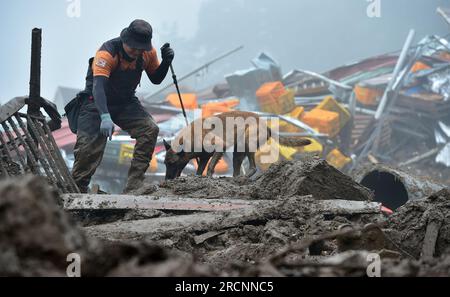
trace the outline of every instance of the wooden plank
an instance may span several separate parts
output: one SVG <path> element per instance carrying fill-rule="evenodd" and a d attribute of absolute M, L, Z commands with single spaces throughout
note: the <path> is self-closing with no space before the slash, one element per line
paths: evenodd
<path fill-rule="evenodd" d="M 122 221 L 86 227 L 84 229 L 88 235 L 94 237 L 112 241 L 121 240 L 138 240 L 147 237 L 151 238 L 153 236 L 159 237 L 160 234 L 176 232 L 181 232 L 194 234 L 199 237 L 197 239 L 198 244 L 212 236 L 216 236 L 228 229 L 238 226 L 243 223 L 256 220 L 263 215 L 253 208 L 242 208 L 229 212 L 199 212 L 191 214 L 162 217 L 140 220 L 126 221 Z M 278 205 L 276 201 L 272 201 L 270 205 Z M 218 234 L 213 233 L 218 231 Z"/>
<path fill-rule="evenodd" d="M 215 237 L 224 233 L 225 233 L 225 230 L 223 230 L 219 232 L 217 231 L 212 231 L 204 233 L 200 235 L 194 237 L 194 241 L 197 245 L 202 243 L 211 238 Z"/>
<path fill-rule="evenodd" d="M 360 201 L 344 200 L 340 200 L 336 199 L 334 200 L 321 200 L 317 201 L 317 208 L 321 210 L 323 213 L 344 214 L 354 214 L 375 213 L 381 213 L 381 203 L 375 202 Z"/>
<path fill-rule="evenodd" d="M 64 209 L 69 210 L 87 210 L 138 209 L 173 210 L 202 211 L 226 211 L 251 207 L 252 203 L 246 200 L 224 199 L 205 199 L 183 198 L 174 197 L 174 198 L 165 197 L 145 196 L 121 195 L 77 194 L 63 194 Z M 260 203 L 265 201 L 257 201 Z"/>
<path fill-rule="evenodd" d="M 133 240 L 142 239 L 143 237 L 166 232 L 175 232 L 179 231 L 192 232 L 209 232 L 208 227 L 217 222 L 218 217 L 216 212 L 210 212 L 206 213 L 198 213 L 187 215 L 181 215 L 148 219 L 143 220 L 123 221 L 86 227 L 84 229 L 89 236 L 113 241 L 118 240 Z"/>
<path fill-rule="evenodd" d="M 306 207 L 310 209 L 311 213 L 324 214 L 381 213 L 381 205 L 378 203 L 359 201 L 337 200 L 315 200 L 310 197 L 294 197 L 286 200 L 275 200 L 269 201 L 265 200 L 245 201 L 249 207 L 235 209 L 227 212 L 221 211 L 206 211 L 189 214 L 130 221 L 121 221 L 100 225 L 85 227 L 84 230 L 91 236 L 108 240 L 134 240 L 146 237 L 152 238 L 154 235 L 157 239 L 162 233 L 183 232 L 193 234 L 196 244 L 200 244 L 212 237 L 218 236 L 227 230 L 247 223 L 259 221 L 264 222 L 267 218 L 267 213 L 271 213 L 270 208 L 274 210 L 278 209 L 287 203 L 299 200 Z M 203 199 L 194 199 L 184 198 L 179 201 L 190 200 L 197 201 Z"/>
<path fill-rule="evenodd" d="M 148 195 L 139 196 L 129 195 L 112 195 L 90 194 L 63 194 L 64 210 L 96 210 L 139 209 L 172 210 L 201 211 L 209 212 L 237 210 L 238 209 L 253 209 L 261 205 L 268 205 L 281 200 L 251 200 L 224 198 L 220 199 L 208 199 L 181 197 L 160 197 Z M 368 213 L 379 212 L 382 204 L 375 202 L 344 200 L 332 199 L 334 200 L 320 200 L 314 201 L 315 208 L 322 211 L 334 213 Z M 311 195 L 300 197 L 298 199 L 313 198 Z"/>
<path fill-rule="evenodd" d="M 434 255 L 435 251 L 435 248 L 440 228 L 441 228 L 442 222 L 441 220 L 433 220 L 428 222 L 423 244 L 422 253 L 421 257 L 424 259 L 432 259 Z"/>

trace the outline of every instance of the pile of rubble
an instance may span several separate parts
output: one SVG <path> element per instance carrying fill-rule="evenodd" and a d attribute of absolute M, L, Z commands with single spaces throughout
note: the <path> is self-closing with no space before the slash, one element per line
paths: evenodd
<path fill-rule="evenodd" d="M 251 61 L 252 67 L 225 76 L 225 81 L 204 90 L 194 91 L 186 87 L 182 96 L 189 120 L 231 110 L 244 110 L 253 111 L 268 119 L 273 128 L 278 128 L 281 134 L 309 137 L 313 144 L 302 148 L 288 148 L 275 142 L 270 145 L 278 146 L 281 160 L 295 160 L 306 154 L 318 155 L 343 172 L 351 173 L 368 164 L 389 164 L 416 174 L 434 178 L 437 182 L 446 183 L 450 180 L 450 164 L 449 157 L 450 121 L 447 114 L 450 109 L 448 72 L 450 68 L 450 46 L 447 39 L 435 35 L 425 36 L 414 46 L 415 33 L 412 29 L 401 51 L 369 58 L 333 69 L 321 74 L 310 71 L 295 69 L 283 75 L 280 65 L 264 52 Z M 143 96 L 142 101 L 151 114 L 166 117 L 160 124 L 161 137 L 170 140 L 186 125 L 181 114 L 178 96 L 167 91 L 151 96 Z M 221 175 L 228 175 L 231 169 L 230 158 L 226 157 L 218 164 L 216 172 Z M 164 148 L 155 155 L 159 163 L 154 165 L 154 170 L 159 172 L 158 165 L 163 168 Z M 269 166 L 260 162 L 257 155 L 258 168 L 265 171 Z M 195 163 L 186 169 L 194 171 Z"/>
<path fill-rule="evenodd" d="M 0 252 L 0 276 L 66 276 L 66 270 L 68 266 L 68 255 L 76 253 L 81 257 L 81 276 L 130 276 L 137 275 L 160 276 L 206 276 L 213 275 L 208 267 L 194 263 L 193 258 L 178 254 L 155 244 L 143 241 L 137 242 L 118 242 L 106 244 L 98 240 L 86 237 L 85 233 L 72 218 L 69 214 L 62 210 L 60 197 L 47 183 L 44 179 L 37 177 L 27 177 L 19 180 L 2 182 L 0 186 Z"/>
<path fill-rule="evenodd" d="M 174 194 L 179 195 L 187 195 L 194 198 L 222 198 L 261 199 L 270 200 L 294 196 L 312 195 L 317 199 L 330 199 L 359 200 L 366 200 L 372 196 L 371 192 L 367 189 L 354 182 L 351 178 L 343 174 L 323 160 L 318 158 L 305 157 L 301 160 L 291 161 L 282 161 L 271 167 L 266 172 L 260 172 L 254 179 L 250 180 L 243 178 L 234 179 L 236 178 L 223 177 L 216 179 L 210 179 L 201 177 L 187 176 L 174 181 L 169 180 L 164 182 L 161 189 L 152 195 L 169 196 Z"/>
<path fill-rule="evenodd" d="M 161 134 L 150 169 L 153 173 L 148 184 L 128 195 L 78 194 L 51 133 L 62 123 L 59 117 L 50 125 L 41 113 L 23 115 L 19 111 L 25 104 L 24 98 L 17 98 L 0 109 L 0 121 L 4 130 L 0 137 L 0 275 L 17 276 L 66 275 L 68 256 L 75 253 L 81 257 L 82 276 L 366 276 L 371 263 L 379 266 L 382 276 L 450 276 L 450 191 L 441 185 L 449 182 L 450 112 L 450 43 L 445 39 L 430 35 L 412 47 L 415 31 L 411 31 L 401 52 L 374 57 L 320 74 L 303 70 L 294 70 L 283 76 L 279 65 L 265 53 L 252 60 L 253 67 L 226 76 L 226 81 L 202 92 L 183 94 L 189 120 L 235 109 L 256 111 L 283 135 L 307 137 L 313 143 L 300 149 L 285 147 L 272 139 L 269 145 L 278 146 L 281 161 L 263 165 L 257 152 L 258 173 L 251 178 L 213 178 L 188 175 L 195 170 L 195 164 L 190 164 L 182 177 L 156 185 L 152 183 L 165 169 L 157 165 L 165 159 L 161 139 L 171 140 L 185 124 L 176 95 L 168 94 L 157 104 L 144 97 L 144 106 L 157 119 Z M 115 146 L 111 159 L 121 164 L 120 170 L 105 170 L 116 175 L 106 180 L 118 179 L 133 146 Z M 219 175 L 227 175 L 231 168 L 227 154 L 215 169 Z M 425 179 L 413 176 L 411 172 L 427 175 Z M 23 177 L 30 173 L 46 177 Z M 35 101 L 36 108 L 48 105 Z M 20 174 L 21 179 L 8 179 Z"/>
<path fill-rule="evenodd" d="M 380 203 L 370 201 L 373 195 L 370 191 L 319 159 L 280 162 L 252 180 L 224 178 L 184 177 L 166 183 L 158 187 L 146 185 L 142 190 L 145 195 L 118 196 L 108 195 L 58 194 L 40 178 L 32 177 L 14 181 L 5 181 L 0 187 L 0 259 L 1 275 L 66 275 L 67 254 L 78 253 L 82 260 L 82 276 L 124 275 L 179 276 L 365 276 L 371 255 L 381 256 L 381 276 L 450 275 L 450 252 L 447 248 L 450 239 L 448 210 L 450 203 L 448 190 L 443 190 L 427 198 L 410 201 L 391 215 L 383 209 Z M 98 212 L 96 220 L 88 220 L 86 213 Z M 123 216 L 114 215 L 114 211 L 123 211 Z"/>
<path fill-rule="evenodd" d="M 261 53 L 251 61 L 251 67 L 225 75 L 222 81 L 203 89 L 194 89 L 188 80 L 211 65 L 239 51 L 240 47 L 216 58 L 179 79 L 183 102 L 186 109 L 188 121 L 232 110 L 252 111 L 267 119 L 272 127 L 279 129 L 281 135 L 296 135 L 309 138 L 313 144 L 302 148 L 290 148 L 273 141 L 270 145 L 277 146 L 280 160 L 295 160 L 306 154 L 318 155 L 336 168 L 348 174 L 352 174 L 368 164 L 388 164 L 417 175 L 423 175 L 446 185 L 450 180 L 450 117 L 450 83 L 448 79 L 450 68 L 450 44 L 446 38 L 434 35 L 417 36 L 412 29 L 401 50 L 360 60 L 320 73 L 308 70 L 294 69 L 284 72 L 278 63 L 266 53 Z M 143 105 L 154 118 L 160 129 L 160 133 L 153 158 L 147 173 L 153 180 L 163 180 L 165 171 L 163 139 L 170 141 L 186 126 L 178 96 L 172 83 L 153 94 L 138 94 Z M 120 193 L 123 189 L 135 142 L 123 131 L 118 131 L 106 148 L 104 159 L 92 181 L 111 193 Z M 54 132 L 56 142 L 64 152 L 68 166 L 72 166 L 74 137 L 63 120 L 62 128 Z M 232 163 L 230 154 L 226 154 L 216 167 L 216 174 L 231 176 Z M 260 162 L 258 153 L 256 159 L 259 170 L 267 170 L 270 164 Z M 185 174 L 195 172 L 196 162 L 192 162 L 185 168 Z M 439 14 L 448 20 L 448 10 L 439 9 Z"/>

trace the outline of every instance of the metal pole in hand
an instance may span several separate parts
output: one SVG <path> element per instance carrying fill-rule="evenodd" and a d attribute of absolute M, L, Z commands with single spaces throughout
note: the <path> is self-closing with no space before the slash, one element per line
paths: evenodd
<path fill-rule="evenodd" d="M 178 84 L 177 78 L 173 68 L 172 63 L 170 64 L 170 68 L 172 75 L 173 81 L 176 88 L 179 99 L 182 109 L 183 115 L 185 119 L 186 126 L 187 126 L 188 128 L 189 124 L 185 110 L 181 95 Z M 170 45 L 171 44 L 167 43 L 163 45 L 163 48 L 168 47 L 170 47 Z M 196 158 L 197 165 L 200 166 L 200 162 L 199 158 Z"/>
<path fill-rule="evenodd" d="M 173 67 L 171 63 L 170 68 L 172 73 L 172 77 L 174 82 L 174 84 L 176 88 L 179 99 L 182 109 L 183 115 L 185 119 L 186 125 L 187 126 L 189 125 L 185 109 L 182 99 L 178 84 L 176 75 L 173 69 Z"/>
<path fill-rule="evenodd" d="M 170 68 L 172 75 L 173 81 L 176 88 L 179 99 L 181 106 L 184 118 L 185 118 L 186 126 L 188 126 L 189 125 L 187 117 L 184 106 L 179 88 L 177 78 L 173 68 L 172 64 L 170 64 Z M 171 44 L 167 43 L 163 45 L 162 49 L 167 48 L 165 47 L 170 47 L 170 45 Z"/>

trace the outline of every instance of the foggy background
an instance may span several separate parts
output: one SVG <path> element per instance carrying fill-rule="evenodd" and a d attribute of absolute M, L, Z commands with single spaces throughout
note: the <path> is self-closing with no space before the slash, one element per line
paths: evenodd
<path fill-rule="evenodd" d="M 150 21 L 154 30 L 153 45 L 159 49 L 164 42 L 170 42 L 175 51 L 174 69 L 179 77 L 237 46 L 244 45 L 244 49 L 213 65 L 206 71 L 184 82 L 194 88 L 201 88 L 223 81 L 224 75 L 250 67 L 250 60 L 263 51 L 269 54 L 281 65 L 283 74 L 295 68 L 306 69 L 319 72 L 364 58 L 400 49 L 410 28 L 416 29 L 416 42 L 427 34 L 448 35 L 450 29 L 436 12 L 438 6 L 450 7 L 450 0 L 381 0 L 381 18 L 368 18 L 366 11 L 370 3 L 365 0 L 168 0 L 163 1 L 145 0 L 81 0 L 80 17 L 69 17 L 67 12 L 71 0 L 9 0 L 0 2 L 0 103 L 28 93 L 31 34 L 31 28 L 38 27 L 43 29 L 42 65 L 42 77 L 41 94 L 44 98 L 53 99 L 57 86 L 83 88 L 88 59 L 93 56 L 102 43 L 117 36 L 133 19 L 140 18 Z M 159 86 L 153 86 L 144 75 L 139 91 L 153 93 L 172 81 L 170 76 Z"/>

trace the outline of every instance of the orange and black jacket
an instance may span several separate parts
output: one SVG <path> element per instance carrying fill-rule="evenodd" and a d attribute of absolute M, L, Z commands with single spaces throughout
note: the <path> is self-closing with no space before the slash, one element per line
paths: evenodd
<path fill-rule="evenodd" d="M 86 90 L 93 95 L 95 103 L 100 114 L 108 113 L 108 105 L 119 105 L 126 104 L 135 94 L 136 89 L 140 82 L 143 70 L 145 71 L 152 83 L 159 84 L 164 80 L 169 68 L 169 64 L 163 61 L 159 62 L 158 56 L 155 48 L 149 51 L 145 51 L 138 59 L 132 59 L 128 57 L 123 48 L 120 38 L 115 38 L 104 43 L 97 52 L 95 57 L 91 59 L 86 80 Z"/>

